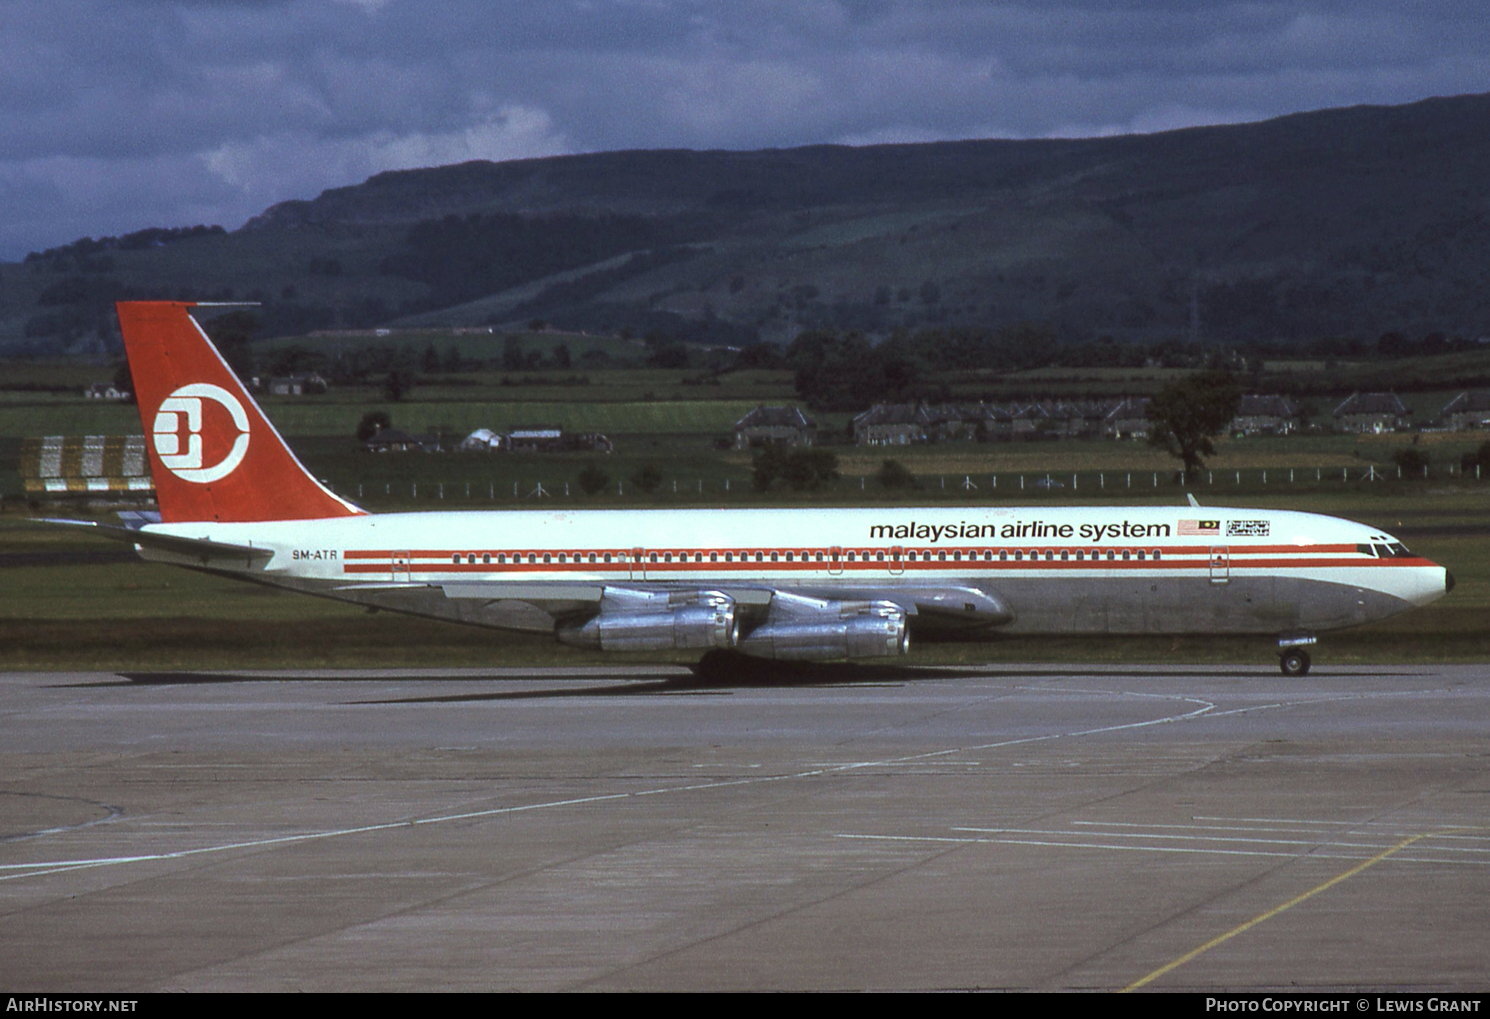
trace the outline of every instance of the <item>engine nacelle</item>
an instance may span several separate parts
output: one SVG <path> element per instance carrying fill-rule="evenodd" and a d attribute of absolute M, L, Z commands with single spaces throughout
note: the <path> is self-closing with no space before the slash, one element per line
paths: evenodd
<path fill-rule="evenodd" d="M 796 660 L 817 660 L 889 657 L 905 654 L 909 649 L 906 611 L 890 601 L 829 601 L 777 593 L 767 620 L 739 641 L 738 650 L 746 654 L 775 659 Z"/>
<path fill-rule="evenodd" d="M 567 644 L 609 651 L 640 651 L 734 647 L 740 635 L 735 601 L 721 592 L 711 591 L 650 592 L 607 588 L 602 595 L 600 613 L 581 624 L 561 627 L 555 632 L 558 640 Z"/>

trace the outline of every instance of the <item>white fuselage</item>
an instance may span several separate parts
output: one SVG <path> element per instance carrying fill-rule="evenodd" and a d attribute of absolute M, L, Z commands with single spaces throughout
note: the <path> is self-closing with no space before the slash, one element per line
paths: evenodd
<path fill-rule="evenodd" d="M 253 563 L 197 562 L 171 552 L 141 550 L 148 558 L 199 566 L 352 601 L 381 604 L 400 589 L 431 588 L 455 598 L 562 605 L 566 590 L 620 588 L 798 592 L 817 597 L 873 597 L 902 589 L 983 591 L 998 607 L 968 604 L 967 624 L 999 625 L 1005 632 L 1211 632 L 1258 633 L 1337 628 L 1382 618 L 1443 596 L 1448 582 L 1445 568 L 1409 553 L 1389 535 L 1350 521 L 1299 512 L 1223 508 L 1092 506 L 1088 507 L 613 510 L 398 513 L 318 520 L 154 525 L 148 530 L 270 550 L 273 556 Z M 472 617 L 469 604 L 448 613 L 438 597 L 411 611 L 524 629 L 543 626 Z"/>

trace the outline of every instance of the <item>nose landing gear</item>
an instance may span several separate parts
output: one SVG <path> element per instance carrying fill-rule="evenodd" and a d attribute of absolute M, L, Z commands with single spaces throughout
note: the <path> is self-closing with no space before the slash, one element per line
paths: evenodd
<path fill-rule="evenodd" d="M 1300 677 L 1308 673 L 1311 666 L 1311 657 L 1305 648 L 1316 643 L 1317 638 L 1311 634 L 1296 634 L 1284 634 L 1278 638 L 1278 646 L 1280 650 L 1280 669 L 1285 676 Z"/>
<path fill-rule="evenodd" d="M 1291 677 L 1307 675 L 1311 665 L 1311 658 L 1307 651 L 1299 648 L 1290 648 L 1282 653 L 1280 660 L 1280 667 L 1283 674 Z"/>

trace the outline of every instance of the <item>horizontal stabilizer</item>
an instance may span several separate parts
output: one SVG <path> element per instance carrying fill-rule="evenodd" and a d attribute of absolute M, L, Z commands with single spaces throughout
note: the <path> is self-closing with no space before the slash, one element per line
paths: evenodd
<path fill-rule="evenodd" d="M 93 521 L 60 519 L 44 519 L 37 522 L 84 529 L 97 536 L 138 546 L 202 559 L 205 562 L 211 559 L 232 558 L 255 560 L 268 560 L 274 553 L 269 549 L 134 529 L 104 524 Z"/>

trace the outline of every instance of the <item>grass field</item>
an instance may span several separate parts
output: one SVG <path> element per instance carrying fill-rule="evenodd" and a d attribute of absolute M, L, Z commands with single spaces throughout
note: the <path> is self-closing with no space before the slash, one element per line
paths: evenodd
<path fill-rule="evenodd" d="M 489 399 L 410 400 L 394 404 L 365 402 L 348 392 L 319 398 L 265 400 L 266 410 L 311 469 L 342 493 L 380 509 L 424 504 L 433 499 L 484 505 L 526 500 L 540 483 L 550 496 L 580 498 L 575 480 L 588 463 L 597 463 L 613 480 L 603 499 L 635 498 L 628 480 L 649 464 L 661 470 L 665 482 L 654 498 L 663 503 L 748 504 L 759 501 L 750 490 L 751 453 L 717 448 L 753 401 L 707 398 L 586 402 L 568 387 L 569 400 L 540 400 L 529 387 L 495 387 L 475 389 Z M 843 444 L 847 415 L 822 415 L 819 434 L 838 457 L 841 480 L 820 494 L 821 501 L 838 504 L 900 497 L 880 492 L 871 479 L 886 459 L 898 459 L 920 478 L 922 501 L 1064 497 L 1076 491 L 1137 498 L 1170 492 L 1174 460 L 1142 442 L 1095 440 L 933 444 L 908 447 L 866 448 Z M 1222 440 L 1200 490 L 1228 498 L 1354 482 L 1373 465 L 1393 475 L 1392 455 L 1412 445 L 1430 456 L 1436 481 L 1484 439 L 1481 433 L 1424 433 L 1413 435 L 1358 436 L 1321 434 Z M 477 428 L 560 423 L 568 432 L 603 432 L 615 442 L 614 454 L 370 454 L 360 449 L 352 436 L 361 417 L 369 408 L 386 408 L 396 426 L 418 434 L 440 433 L 458 438 Z M 17 469 L 22 435 L 138 434 L 140 426 L 134 406 L 68 397 L 10 393 L 0 400 L 0 497 L 14 501 L 22 491 Z"/>
<path fill-rule="evenodd" d="M 617 452 L 606 454 L 366 454 L 338 438 L 305 439 L 296 444 L 307 465 L 344 494 L 379 509 L 427 507 L 429 500 L 478 506 L 527 502 L 538 484 L 556 500 L 568 496 L 576 505 L 631 504 L 640 496 L 629 481 L 645 465 L 656 465 L 664 483 L 651 499 L 657 505 L 759 505 L 791 496 L 775 491 L 761 497 L 751 489 L 752 452 L 714 449 L 707 435 L 685 433 L 614 434 Z M 913 499 L 924 502 L 1045 501 L 1100 495 L 1113 499 L 1179 499 L 1172 458 L 1140 442 L 1072 441 L 1002 444 L 953 443 L 902 448 L 829 447 L 838 458 L 841 479 L 801 498 L 806 503 L 844 505 Z M 1204 499 L 1255 499 L 1347 488 L 1422 488 L 1422 479 L 1397 482 L 1391 454 L 1406 443 L 1405 437 L 1327 437 L 1225 441 L 1197 490 Z M 886 459 L 897 459 L 916 475 L 921 489 L 910 495 L 882 490 L 873 478 Z M 1472 448 L 1474 439 L 1444 437 L 1441 447 L 1432 445 L 1435 468 L 1429 485 L 1447 480 L 1460 452 Z M 595 463 L 611 477 L 611 484 L 602 495 L 582 496 L 575 480 L 586 465 Z M 1361 481 L 1373 469 L 1377 480 Z"/>
<path fill-rule="evenodd" d="M 124 560 L 119 545 L 32 524 L 12 515 L 0 517 L 0 670 L 157 670 L 397 666 L 462 667 L 694 660 L 693 653 L 597 656 L 536 638 L 381 614 L 374 619 L 362 609 L 163 566 Z M 1490 534 L 1485 493 L 1480 489 L 1445 486 L 1419 490 L 1381 486 L 1247 500 L 1247 504 L 1316 511 L 1377 523 L 1453 570 L 1459 583 L 1451 595 L 1427 608 L 1376 625 L 1323 636 L 1314 658 L 1318 664 L 1490 661 Z M 1270 664 L 1270 642 L 1260 638 L 991 638 L 968 642 L 918 645 L 909 663 L 950 664 L 990 661 L 1215 662 Z"/>

